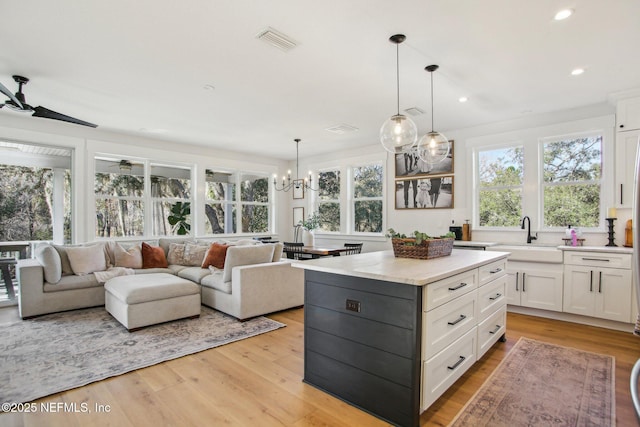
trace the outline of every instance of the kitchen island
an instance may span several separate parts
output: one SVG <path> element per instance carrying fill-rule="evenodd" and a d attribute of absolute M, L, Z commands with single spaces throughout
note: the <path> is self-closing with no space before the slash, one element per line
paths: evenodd
<path fill-rule="evenodd" d="M 305 269 L 305 290 L 304 381 L 395 425 L 404 426 L 418 426 L 420 415 L 478 359 L 491 345 L 504 336 L 506 329 L 506 260 L 508 253 L 454 250 L 450 256 L 426 260 L 395 258 L 392 251 L 377 252 L 293 263 L 294 267 Z"/>

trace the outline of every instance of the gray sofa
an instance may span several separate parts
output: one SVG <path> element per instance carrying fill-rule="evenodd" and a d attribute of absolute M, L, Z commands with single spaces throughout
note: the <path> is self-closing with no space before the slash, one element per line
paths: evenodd
<path fill-rule="evenodd" d="M 201 285 L 201 303 L 240 319 L 244 319 L 303 305 L 304 301 L 303 270 L 292 267 L 290 261 L 281 259 L 282 247 L 281 243 L 267 244 L 250 240 L 222 243 L 229 244 L 222 269 L 203 268 L 198 265 L 169 264 L 167 268 L 142 268 L 130 269 L 126 274 L 170 273 Z M 20 317 L 25 318 L 56 312 L 105 305 L 105 285 L 97 280 L 98 273 L 74 274 L 65 253 L 71 246 L 55 246 L 41 243 L 36 249 L 36 259 L 19 260 L 17 267 L 17 278 L 20 284 L 19 301 Z M 215 241 L 176 238 L 162 238 L 145 243 L 161 247 L 168 259 L 171 245 L 187 244 L 207 246 Z M 79 246 L 103 245 L 106 267 L 115 266 L 112 241 L 101 241 Z M 117 242 L 122 248 L 140 243 L 135 242 Z"/>

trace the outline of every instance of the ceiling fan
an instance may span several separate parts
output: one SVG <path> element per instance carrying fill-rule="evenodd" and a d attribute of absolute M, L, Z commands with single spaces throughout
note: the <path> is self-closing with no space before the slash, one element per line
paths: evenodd
<path fill-rule="evenodd" d="M 58 113 L 41 106 L 35 107 L 35 108 L 26 103 L 25 97 L 22 91 L 22 86 L 28 83 L 29 79 L 25 77 L 14 75 L 13 78 L 18 85 L 18 93 L 12 94 L 5 86 L 0 83 L 0 92 L 10 98 L 4 104 L 0 104 L 0 108 L 5 106 L 12 110 L 22 112 L 33 112 L 32 116 L 37 117 L 63 121 L 75 124 L 96 128 L 97 125 Z"/>

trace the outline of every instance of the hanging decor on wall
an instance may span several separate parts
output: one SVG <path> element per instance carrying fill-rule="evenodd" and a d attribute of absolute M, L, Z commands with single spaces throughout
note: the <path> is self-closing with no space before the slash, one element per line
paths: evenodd
<path fill-rule="evenodd" d="M 454 207 L 454 175 L 448 176 L 411 178 L 409 179 L 395 180 L 395 209 L 450 209 Z"/>
<path fill-rule="evenodd" d="M 434 130 L 433 86 L 433 73 L 440 67 L 434 64 L 426 67 L 425 70 L 430 73 L 431 89 L 431 131 L 421 137 L 418 143 L 418 154 L 421 159 L 428 164 L 435 164 L 443 161 L 448 157 L 450 146 L 448 139 L 442 134 Z"/>
<path fill-rule="evenodd" d="M 405 41 L 406 36 L 401 34 L 397 34 L 390 37 L 389 41 L 396 44 L 396 72 L 397 94 L 397 113 L 384 122 L 380 130 L 380 139 L 383 146 L 388 152 L 395 153 L 401 153 L 409 151 L 415 144 L 417 140 L 417 128 L 414 122 L 407 116 L 400 114 L 399 58 L 399 44 Z"/>

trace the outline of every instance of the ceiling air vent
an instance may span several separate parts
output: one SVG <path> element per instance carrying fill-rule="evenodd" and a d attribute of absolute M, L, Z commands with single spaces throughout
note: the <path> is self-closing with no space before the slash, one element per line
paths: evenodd
<path fill-rule="evenodd" d="M 413 107 L 403 110 L 408 114 L 412 116 L 418 116 L 425 113 L 426 112 L 417 107 Z"/>
<path fill-rule="evenodd" d="M 292 49 L 297 46 L 297 43 L 288 36 L 270 27 L 268 27 L 256 35 L 256 38 L 261 40 L 281 50 L 286 52 Z"/>
<path fill-rule="evenodd" d="M 356 127 L 346 124 L 337 124 L 339 125 L 332 126 L 325 129 L 326 130 L 333 133 L 340 134 L 344 134 L 350 132 L 356 131 L 360 130 Z"/>

